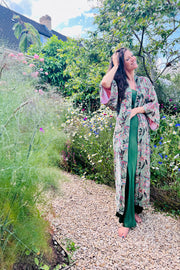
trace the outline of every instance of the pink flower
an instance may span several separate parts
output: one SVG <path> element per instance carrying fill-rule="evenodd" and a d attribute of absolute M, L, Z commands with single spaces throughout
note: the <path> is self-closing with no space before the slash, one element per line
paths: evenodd
<path fill-rule="evenodd" d="M 48 75 L 48 72 L 45 72 L 45 75 Z"/>
<path fill-rule="evenodd" d="M 16 54 L 11 53 L 7 56 L 12 57 L 16 56 L 14 55 Z"/>
<path fill-rule="evenodd" d="M 27 61 L 25 60 L 21 63 L 27 64 Z"/>
<path fill-rule="evenodd" d="M 40 62 L 44 62 L 44 58 L 40 58 L 40 60 L 39 58 Z"/>
<path fill-rule="evenodd" d="M 42 89 L 39 89 L 39 94 L 41 95 L 45 94 L 44 93 Z"/>
<path fill-rule="evenodd" d="M 38 91 L 36 88 L 35 90 L 36 94 Z"/>
<path fill-rule="evenodd" d="M 102 115 L 106 116 L 108 114 L 105 113 Z"/>
<path fill-rule="evenodd" d="M 30 65 L 29 63 L 29 67 L 35 67 L 35 65 L 31 63 Z"/>
<path fill-rule="evenodd" d="M 31 76 L 34 78 L 36 78 L 38 76 L 39 72 L 37 71 L 32 73 L 31 72 Z"/>
<path fill-rule="evenodd" d="M 43 71 L 43 68 L 40 68 L 40 71 Z"/>
<path fill-rule="evenodd" d="M 169 99 L 170 103 L 172 100 L 173 99 Z"/>
<path fill-rule="evenodd" d="M 39 57 L 36 53 L 34 56 L 34 59 L 39 59 Z"/>
<path fill-rule="evenodd" d="M 40 128 L 39 131 L 44 133 L 45 131 L 44 132 L 43 128 Z"/>
<path fill-rule="evenodd" d="M 22 53 L 18 53 L 18 56 L 24 56 L 24 54 Z"/>
<path fill-rule="evenodd" d="M 85 111 L 84 107 L 82 110 L 83 111 Z"/>
<path fill-rule="evenodd" d="M 27 73 L 25 72 L 21 73 L 24 75 L 27 75 Z"/>

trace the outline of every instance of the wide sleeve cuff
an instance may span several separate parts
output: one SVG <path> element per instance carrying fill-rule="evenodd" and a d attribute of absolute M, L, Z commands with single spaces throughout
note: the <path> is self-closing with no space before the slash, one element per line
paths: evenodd
<path fill-rule="evenodd" d="M 105 105 L 109 102 L 111 94 L 111 88 L 105 88 L 102 86 L 100 86 L 101 90 L 100 88 L 100 102 Z"/>
<path fill-rule="evenodd" d="M 101 84 L 100 87 L 100 99 L 101 103 L 109 107 L 110 109 L 115 110 L 116 110 L 117 106 L 118 96 L 118 88 L 116 83 L 113 79 L 111 86 L 111 88 L 104 88 Z"/>
<path fill-rule="evenodd" d="M 152 130 L 156 130 L 159 126 L 160 119 L 159 110 L 159 105 L 156 94 L 153 86 L 150 90 L 149 100 L 148 101 L 143 107 L 145 111 L 146 116 L 148 121 L 149 126 Z"/>

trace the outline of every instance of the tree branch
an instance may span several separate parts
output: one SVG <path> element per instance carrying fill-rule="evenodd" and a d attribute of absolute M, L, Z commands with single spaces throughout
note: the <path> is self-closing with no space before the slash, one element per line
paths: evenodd
<path fill-rule="evenodd" d="M 155 81 L 155 83 L 164 72 L 167 68 L 168 66 L 169 68 L 170 64 L 179 58 L 180 58 L 180 55 L 178 56 L 169 62 L 167 62 L 165 67 L 164 68 L 156 78 Z"/>
<path fill-rule="evenodd" d="M 133 33 L 138 40 L 141 45 L 141 41 L 135 31 L 133 29 Z"/>
<path fill-rule="evenodd" d="M 144 69 L 148 78 L 149 78 L 152 84 L 154 84 L 153 80 L 152 80 L 146 67 L 145 61 L 145 57 L 143 55 L 139 55 L 139 58 L 140 56 L 143 60 L 143 63 Z"/>
<path fill-rule="evenodd" d="M 143 41 L 145 28 L 143 25 L 142 33 L 141 42 L 140 43 L 140 47 L 138 55 L 139 55 L 140 57 L 142 48 L 143 44 Z"/>

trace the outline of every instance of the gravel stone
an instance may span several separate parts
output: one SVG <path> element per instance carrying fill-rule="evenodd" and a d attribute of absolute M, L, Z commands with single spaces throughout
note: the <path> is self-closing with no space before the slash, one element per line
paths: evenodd
<path fill-rule="evenodd" d="M 105 185 L 96 184 L 94 181 L 81 178 L 64 172 L 65 179 L 70 179 L 60 183 L 61 192 L 48 194 L 47 207 L 46 216 L 50 223 L 58 242 L 63 245 L 69 239 L 74 242 L 76 247 L 80 247 L 74 253 L 72 258 L 76 263 L 69 269 L 74 270 L 103 270 L 101 269 L 113 270 L 180 270 L 180 239 L 179 234 L 180 224 L 179 220 L 171 217 L 163 213 L 155 212 L 151 205 L 140 214 L 143 222 L 137 225 L 136 228 L 131 229 L 126 239 L 123 239 L 118 236 L 118 229 L 121 225 L 115 215 L 116 206 L 115 205 L 115 190 Z"/>

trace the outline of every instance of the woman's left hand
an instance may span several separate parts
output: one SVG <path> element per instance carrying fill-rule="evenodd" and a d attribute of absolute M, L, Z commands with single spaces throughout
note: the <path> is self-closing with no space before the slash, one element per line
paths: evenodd
<path fill-rule="evenodd" d="M 141 113 L 145 113 L 145 111 L 143 107 L 138 107 L 134 108 L 131 110 L 130 119 L 133 118 L 136 114 Z"/>

